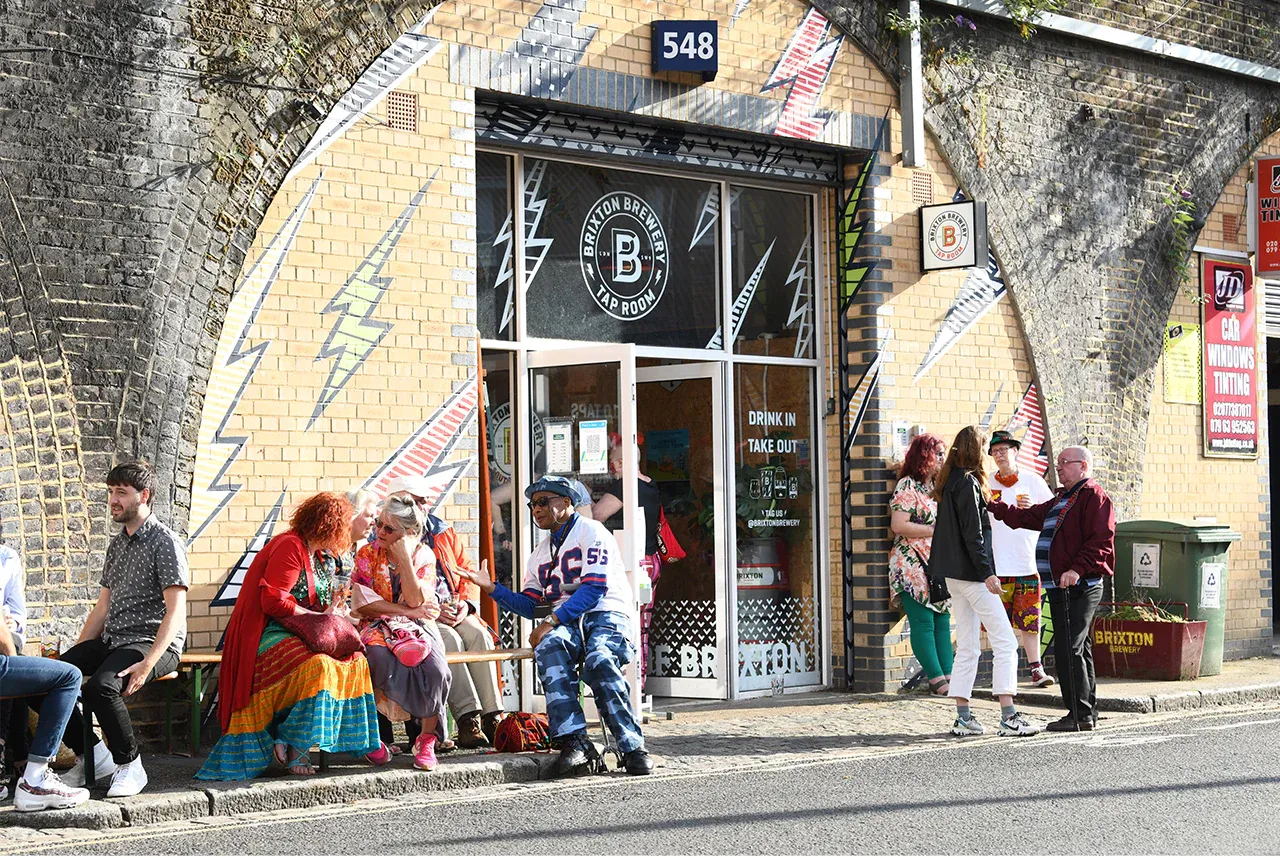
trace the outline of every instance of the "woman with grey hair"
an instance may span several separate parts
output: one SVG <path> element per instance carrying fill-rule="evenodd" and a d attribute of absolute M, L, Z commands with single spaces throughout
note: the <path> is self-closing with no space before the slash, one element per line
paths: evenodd
<path fill-rule="evenodd" d="M 352 606 L 359 618 L 378 711 L 391 721 L 418 720 L 422 730 L 413 744 L 414 766 L 426 770 L 436 767 L 436 742 L 445 740 L 443 717 L 451 683 L 444 645 L 435 622 L 441 607 L 435 555 L 423 541 L 426 515 L 411 499 L 392 497 L 385 502 L 377 520 L 377 541 L 358 549 L 352 580 Z"/>

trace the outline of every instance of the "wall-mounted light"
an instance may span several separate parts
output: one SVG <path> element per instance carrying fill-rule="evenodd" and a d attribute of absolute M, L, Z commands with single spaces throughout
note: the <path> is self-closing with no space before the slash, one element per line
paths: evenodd
<path fill-rule="evenodd" d="M 1091 105 L 1085 104 L 1080 107 L 1079 116 L 1082 121 L 1086 121 L 1093 120 L 1096 115 L 1094 108 Z"/>

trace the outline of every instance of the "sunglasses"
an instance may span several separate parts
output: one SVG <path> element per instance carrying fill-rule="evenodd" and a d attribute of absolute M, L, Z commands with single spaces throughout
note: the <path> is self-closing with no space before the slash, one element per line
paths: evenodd
<path fill-rule="evenodd" d="M 397 528 L 379 521 L 374 525 L 377 531 L 385 533 L 393 533 L 397 531 Z"/>
<path fill-rule="evenodd" d="M 537 509 L 549 507 L 552 501 L 556 499 L 551 497 L 542 497 L 528 502 L 527 505 L 529 509 Z"/>

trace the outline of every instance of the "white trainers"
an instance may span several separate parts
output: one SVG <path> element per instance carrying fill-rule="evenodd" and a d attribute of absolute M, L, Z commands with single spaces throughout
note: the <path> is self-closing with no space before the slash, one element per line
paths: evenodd
<path fill-rule="evenodd" d="M 118 768 L 113 777 L 107 796 L 111 798 L 127 797 L 139 794 L 146 786 L 148 782 L 148 777 L 143 767 L 140 756 L 129 763 Z"/>
<path fill-rule="evenodd" d="M 957 717 L 950 731 L 951 735 L 956 736 L 964 736 L 981 735 L 985 733 L 985 729 L 980 723 L 975 716 L 971 714 L 967 720 Z"/>
<path fill-rule="evenodd" d="M 1016 712 L 1007 719 L 1002 719 L 998 728 L 998 736 L 1029 736 L 1038 734 L 1043 728 L 1032 724 L 1020 713 Z"/>
<path fill-rule="evenodd" d="M 27 812 L 54 809 L 63 809 L 75 807 L 88 801 L 91 795 L 87 789 L 69 787 L 53 771 L 46 771 L 42 780 L 34 785 L 28 783 L 25 778 L 20 780 L 15 792 L 14 803 L 15 809 L 20 812 Z"/>
<path fill-rule="evenodd" d="M 118 768 L 104 743 L 100 742 L 94 745 L 95 779 L 102 779 L 112 776 Z M 86 781 L 84 760 L 83 756 L 77 756 L 75 765 L 64 774 L 61 779 L 66 785 L 74 787 L 83 787 Z"/>

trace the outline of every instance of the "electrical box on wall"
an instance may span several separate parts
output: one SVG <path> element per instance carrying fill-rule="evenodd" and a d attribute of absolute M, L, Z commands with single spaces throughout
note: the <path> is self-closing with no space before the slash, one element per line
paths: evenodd
<path fill-rule="evenodd" d="M 714 20 L 696 21 L 656 21 L 651 24 L 652 71 L 657 72 L 686 72 L 699 73 L 704 81 L 714 80 L 718 72 L 718 22 Z"/>

